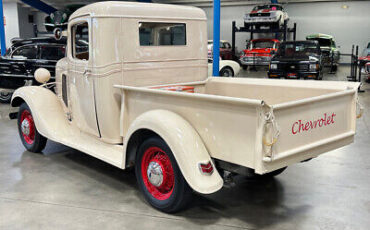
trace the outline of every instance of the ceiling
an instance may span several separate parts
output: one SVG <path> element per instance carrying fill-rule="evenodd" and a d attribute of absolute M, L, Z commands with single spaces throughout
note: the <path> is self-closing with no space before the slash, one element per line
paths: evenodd
<path fill-rule="evenodd" d="M 179 4 L 184 5 L 203 6 L 203 7 L 212 6 L 213 0 L 152 0 L 152 2 L 162 3 Z M 72 4 L 87 4 L 100 1 L 98 0 L 41 0 L 57 9 L 62 9 L 66 6 Z M 270 2 L 270 0 L 221 0 L 221 6 L 234 5 L 252 5 Z M 339 2 L 347 0 L 279 0 L 279 2 L 284 3 L 298 3 L 317 2 L 321 2 L 335 1 Z M 30 7 L 25 4 L 20 0 L 2 0 L 5 2 L 16 2 L 20 3 L 23 7 Z M 120 1 L 126 1 L 122 0 Z M 132 0 L 130 1 L 136 1 Z M 100 0 L 103 1 L 105 0 Z"/>

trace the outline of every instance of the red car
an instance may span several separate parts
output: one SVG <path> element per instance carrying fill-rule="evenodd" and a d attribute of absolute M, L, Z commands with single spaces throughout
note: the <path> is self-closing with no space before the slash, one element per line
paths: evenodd
<path fill-rule="evenodd" d="M 255 40 L 251 40 L 249 44 L 247 49 L 243 50 L 243 53 L 240 58 L 240 62 L 243 67 L 250 66 L 265 65 L 269 65 L 271 59 L 273 55 L 277 50 L 280 44 L 280 41 L 276 39 L 253 39 Z"/>
<path fill-rule="evenodd" d="M 366 63 L 364 67 L 366 75 L 367 75 L 367 82 L 370 82 L 370 61 Z"/>
<path fill-rule="evenodd" d="M 229 42 L 225 40 L 220 40 L 220 56 L 222 60 L 233 60 L 232 48 Z M 213 59 L 213 40 L 208 40 L 208 59 Z"/>
<path fill-rule="evenodd" d="M 363 51 L 360 57 L 359 56 L 360 67 L 365 67 L 366 64 L 370 62 L 370 41 L 367 46 Z"/>

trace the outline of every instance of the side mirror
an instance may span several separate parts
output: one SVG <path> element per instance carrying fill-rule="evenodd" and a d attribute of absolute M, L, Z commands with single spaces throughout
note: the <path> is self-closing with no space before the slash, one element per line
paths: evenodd
<path fill-rule="evenodd" d="M 39 68 L 35 71 L 34 76 L 37 82 L 42 83 L 40 84 L 44 84 L 50 80 L 51 76 L 50 72 L 47 69 L 43 68 Z"/>

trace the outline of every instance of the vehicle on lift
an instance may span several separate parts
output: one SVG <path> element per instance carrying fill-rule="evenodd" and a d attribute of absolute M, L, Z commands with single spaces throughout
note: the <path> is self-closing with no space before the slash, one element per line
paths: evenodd
<path fill-rule="evenodd" d="M 316 157 L 325 152 L 351 143 L 355 136 L 357 89 L 360 84 L 352 82 L 312 82 L 260 79 L 207 77 L 207 18 L 203 10 L 193 7 L 173 5 L 126 2 L 97 2 L 81 8 L 71 15 L 67 30 L 68 36 L 67 55 L 56 64 L 56 93 L 46 86 L 28 86 L 17 89 L 13 95 L 11 105 L 19 108 L 18 119 L 18 130 L 23 144 L 28 151 L 39 152 L 45 147 L 46 141 L 50 139 L 86 153 L 122 169 L 135 167 L 138 185 L 146 200 L 154 207 L 165 212 L 176 212 L 189 203 L 193 190 L 202 194 L 209 194 L 220 190 L 224 183 L 222 175 L 228 176 L 234 174 L 275 176 L 280 173 L 289 165 Z M 34 75 L 41 82 L 47 82 L 50 75 L 47 70 L 39 68 Z M 77 42 L 83 40 L 87 49 L 77 49 Z"/>
<path fill-rule="evenodd" d="M 240 67 L 239 63 L 236 62 L 231 60 L 221 60 L 220 58 L 219 63 L 219 76 L 224 77 L 234 77 L 238 75 L 240 71 Z M 208 76 L 212 76 L 213 64 L 213 59 L 208 58 Z"/>
<path fill-rule="evenodd" d="M 233 55 L 230 43 L 228 41 L 224 40 L 220 40 L 220 58 L 223 60 L 233 60 Z M 212 40 L 208 40 L 208 47 L 207 45 L 208 51 L 208 59 L 213 59 L 213 42 Z"/>
<path fill-rule="evenodd" d="M 254 7 L 251 12 L 246 14 L 244 18 L 244 26 L 247 28 L 255 27 L 255 29 L 259 29 L 263 26 L 267 26 L 271 28 L 279 28 L 283 26 L 285 22 L 289 21 L 289 17 L 287 13 L 284 9 L 282 5 L 278 4 L 262 4 L 264 5 L 259 5 Z"/>
<path fill-rule="evenodd" d="M 34 77 L 35 70 L 42 67 L 49 70 L 52 76 L 52 81 L 54 81 L 55 70 L 55 66 L 58 60 L 59 60 L 65 56 L 66 39 L 56 40 L 53 38 L 45 37 L 43 38 L 21 39 L 16 39 L 12 40 L 13 43 L 7 51 L 6 55 L 0 58 L 0 102 L 5 103 L 11 102 L 10 101 L 13 91 L 21 86 L 38 84 Z"/>
<path fill-rule="evenodd" d="M 370 84 L 370 62 L 367 62 L 364 67 L 365 73 L 367 76 L 367 82 L 369 82 Z"/>
<path fill-rule="evenodd" d="M 337 47 L 333 36 L 325 34 L 319 33 L 318 34 L 314 34 L 306 36 L 306 40 L 315 40 L 319 42 L 320 47 L 322 54 L 323 61 L 323 65 L 332 67 L 331 71 L 335 71 L 337 70 L 337 66 L 339 62 L 340 58 L 340 54 L 339 47 Z"/>
<path fill-rule="evenodd" d="M 270 63 L 268 74 L 268 78 L 278 78 L 297 79 L 301 78 L 308 79 L 322 80 L 323 76 L 322 69 L 322 56 L 319 44 L 317 41 L 290 41 L 281 43 L 280 47 L 275 55 L 272 59 Z"/>
<path fill-rule="evenodd" d="M 359 64 L 360 68 L 364 67 L 369 61 L 370 63 L 370 41 L 367 46 L 363 51 L 361 55 L 361 57 L 359 57 L 359 62 L 360 62 Z"/>
<path fill-rule="evenodd" d="M 247 49 L 243 50 L 243 53 L 240 58 L 240 63 L 245 70 L 247 66 L 252 66 L 269 65 L 270 62 L 272 57 L 276 52 L 277 51 L 280 44 L 280 41 L 276 39 L 252 39 L 247 45 Z"/>

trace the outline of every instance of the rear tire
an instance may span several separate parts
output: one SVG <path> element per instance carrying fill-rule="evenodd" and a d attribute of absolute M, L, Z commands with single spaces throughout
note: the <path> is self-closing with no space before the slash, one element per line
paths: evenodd
<path fill-rule="evenodd" d="M 187 183 L 183 176 L 171 151 L 165 141 L 158 137 L 151 137 L 143 142 L 140 146 L 136 158 L 135 172 L 138 184 L 140 189 L 148 203 L 157 209 L 163 212 L 170 213 L 178 212 L 187 205 L 192 197 L 192 190 Z"/>
<path fill-rule="evenodd" d="M 32 114 L 30 109 L 26 103 L 22 103 L 20 107 L 19 106 L 18 119 L 18 130 L 22 143 L 27 150 L 31 152 L 38 153 L 42 151 L 45 147 L 47 142 L 47 138 L 43 137 L 37 130 L 33 119 Z"/>

